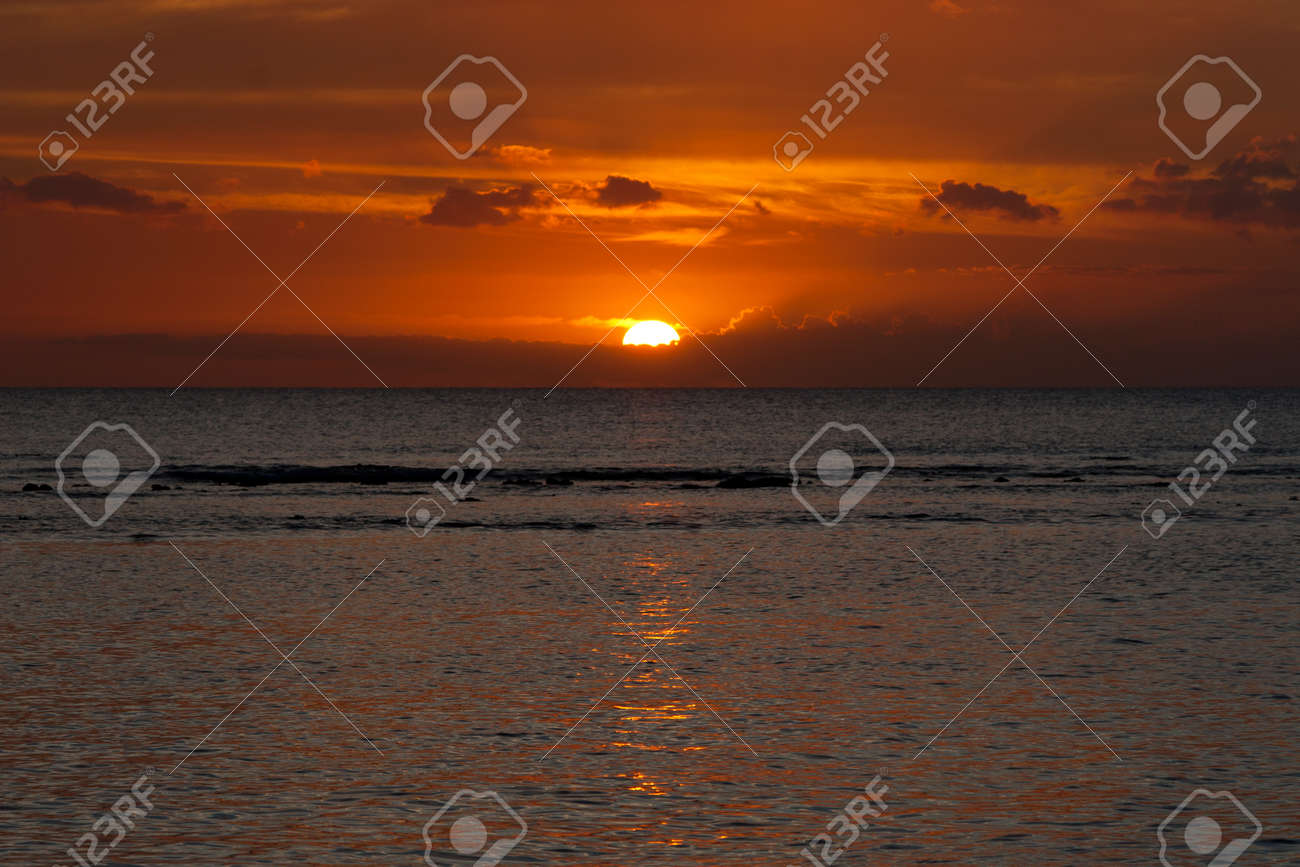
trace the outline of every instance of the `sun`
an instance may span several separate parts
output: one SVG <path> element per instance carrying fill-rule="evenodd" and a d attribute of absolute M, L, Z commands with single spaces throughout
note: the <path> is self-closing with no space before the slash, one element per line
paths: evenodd
<path fill-rule="evenodd" d="M 645 320 L 636 323 L 628 329 L 623 338 L 623 345 L 654 346 L 671 344 L 679 342 L 679 335 L 669 324 L 657 320 Z"/>

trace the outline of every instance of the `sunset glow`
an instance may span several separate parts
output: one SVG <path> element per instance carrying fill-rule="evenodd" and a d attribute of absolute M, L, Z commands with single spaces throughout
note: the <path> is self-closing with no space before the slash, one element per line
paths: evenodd
<path fill-rule="evenodd" d="M 1294 805 L 1300 518 L 1300 1 L 849 0 L 656 3 L 370 0 L 11 0 L 0 4 L 0 550 L 9 670 L 0 747 L 13 754 L 1 848 L 13 864 L 201 863 L 733 867 L 886 863 L 1300 864 Z"/>
<path fill-rule="evenodd" d="M 276 12 L 246 0 L 83 3 L 70 23 L 61 4 L 9 3 L 5 30 L 21 49 L 4 58 L 8 112 L 0 125 L 0 232 L 11 250 L 0 384 L 55 386 L 530 386 L 1096 386 L 1290 382 L 1300 369 L 1293 347 L 1300 309 L 1283 287 L 1296 285 L 1300 146 L 1288 74 L 1294 25 L 1282 0 L 1260 0 L 1289 24 L 1261 36 L 1247 18 L 1207 4 L 1194 16 L 1175 0 L 1115 8 L 1135 33 L 1157 33 L 1188 14 L 1215 44 L 1251 46 L 1251 57 L 1232 55 L 1265 98 L 1224 64 L 1182 66 L 1208 43 L 1193 34 L 1156 53 L 1145 40 L 1114 40 L 1113 18 L 1026 0 L 856 4 L 840 0 L 793 16 L 779 3 L 754 7 L 753 32 L 737 42 L 734 9 L 692 6 L 689 40 L 676 13 L 574 0 L 566 15 L 586 25 L 568 28 L 535 11 L 439 13 L 417 3 L 359 4 L 303 0 Z M 1213 100 L 1187 107 L 1191 84 L 1227 71 L 1214 147 L 1204 156 Z M 121 63 L 138 75 L 119 105 L 111 82 L 85 103 L 110 120 L 95 134 L 80 101 Z M 383 60 L 340 74 L 333 60 L 355 50 L 359 32 L 383 47 Z M 1186 335 L 1215 331 L 1218 354 L 1186 353 Z M 593 52 L 592 34 L 625 34 Z M 668 346 L 673 352 L 625 352 L 625 346 Z M 1041 36 L 1073 33 L 1046 52 Z"/>

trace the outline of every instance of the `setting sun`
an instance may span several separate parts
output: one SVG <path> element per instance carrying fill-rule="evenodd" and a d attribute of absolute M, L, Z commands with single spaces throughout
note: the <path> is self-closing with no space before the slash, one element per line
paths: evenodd
<path fill-rule="evenodd" d="M 678 333 L 666 323 L 656 320 L 645 320 L 635 324 L 628 329 L 623 338 L 623 345 L 654 346 L 676 343 L 680 340 Z"/>

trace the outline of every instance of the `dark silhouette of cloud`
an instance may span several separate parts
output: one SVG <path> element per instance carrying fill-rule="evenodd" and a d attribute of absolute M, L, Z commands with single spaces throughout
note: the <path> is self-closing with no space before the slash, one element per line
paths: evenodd
<path fill-rule="evenodd" d="M 662 199 L 662 192 L 654 188 L 648 181 L 636 180 L 621 176 L 609 175 L 603 185 L 596 188 L 597 192 L 596 200 L 598 204 L 611 208 L 649 205 Z"/>
<path fill-rule="evenodd" d="M 406 336 L 345 335 L 347 344 L 392 386 L 529 387 L 548 389 L 570 370 L 564 386 L 740 386 L 717 360 L 721 359 L 751 387 L 913 387 L 971 328 L 967 317 L 946 318 L 906 309 L 782 317 L 764 306 L 744 311 L 718 332 L 700 332 L 700 341 L 631 351 L 612 340 L 593 349 L 585 343 Z M 1186 305 L 1161 304 L 1124 323 L 1070 317 L 1071 323 L 1127 385 L 1291 385 L 1300 380 L 1300 357 L 1292 351 L 1298 315 L 1291 288 L 1282 282 L 1257 290 L 1250 331 L 1223 331 L 1223 311 L 1240 301 L 1243 284 L 1225 283 Z M 83 337 L 26 337 L 11 334 L 0 342 L 0 386 L 116 385 L 174 387 L 223 335 L 109 334 Z M 1112 386 L 1114 381 L 1031 300 L 1017 293 L 947 359 L 925 384 L 935 386 Z M 331 334 L 240 333 L 233 336 L 186 386 L 322 386 L 375 387 L 375 380 Z M 1217 333 L 1215 353 L 1187 354 L 1186 333 Z"/>
<path fill-rule="evenodd" d="M 945 179 L 936 198 L 959 215 L 962 211 L 997 212 L 1005 219 L 1035 222 L 1046 219 L 1056 220 L 1059 216 L 1059 210 L 1051 205 L 1030 203 L 1026 195 L 1012 190 L 1004 190 L 980 183 L 971 184 Z M 943 209 L 933 198 L 926 196 L 920 200 L 921 209 L 928 214 L 943 213 Z"/>
<path fill-rule="evenodd" d="M 16 183 L 7 178 L 0 179 L 0 191 L 6 199 L 11 195 L 36 205 L 62 204 L 77 207 L 97 208 L 125 214 L 175 214 L 185 209 L 185 203 L 180 201 L 157 201 L 150 195 L 94 178 L 79 172 L 71 172 L 66 174 L 54 174 L 34 177 L 25 183 Z"/>
<path fill-rule="evenodd" d="M 420 217 L 420 221 L 433 225 L 466 228 L 482 225 L 498 226 L 519 220 L 521 208 L 542 207 L 548 204 L 537 196 L 531 185 L 477 192 L 464 187 L 449 186 L 443 196 L 434 202 L 430 212 Z"/>
<path fill-rule="evenodd" d="M 1108 202 L 1106 207 L 1114 211 L 1132 213 L 1141 212 L 1182 215 L 1187 217 L 1245 224 L 1286 228 L 1300 228 L 1300 175 L 1296 168 L 1300 161 L 1300 149 L 1295 134 L 1273 141 L 1255 138 L 1247 149 L 1226 159 L 1205 176 L 1193 176 L 1190 166 L 1162 160 L 1155 164 L 1150 177 L 1135 176 L 1127 186 L 1128 195 Z"/>
<path fill-rule="evenodd" d="M 1186 176 L 1190 170 L 1189 165 L 1177 163 L 1167 159 L 1163 158 L 1158 160 L 1154 167 L 1154 174 L 1156 177 L 1173 178 Z"/>
<path fill-rule="evenodd" d="M 1214 169 L 1212 174 L 1219 178 L 1256 179 L 1270 179 L 1274 180 L 1293 179 L 1297 177 L 1293 164 L 1300 162 L 1300 147 L 1294 134 L 1271 142 L 1261 138 L 1253 139 L 1247 149 L 1227 159 Z"/>

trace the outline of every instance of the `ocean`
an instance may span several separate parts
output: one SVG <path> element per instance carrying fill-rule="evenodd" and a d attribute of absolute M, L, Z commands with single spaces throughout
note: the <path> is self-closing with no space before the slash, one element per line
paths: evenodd
<path fill-rule="evenodd" d="M 1243 390 L 213 390 L 0 390 L 0 562 L 4 581 L 2 778 L 11 797 L 0 815 L 0 862 L 7 864 L 580 864 L 703 865 L 1207 863 L 1219 853 L 1252 865 L 1300 862 L 1297 749 L 1300 390 Z"/>

